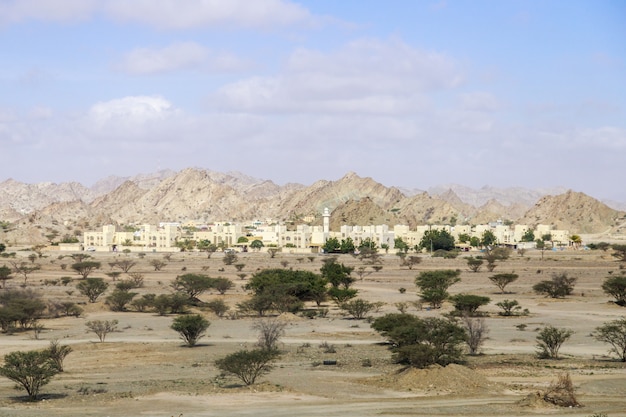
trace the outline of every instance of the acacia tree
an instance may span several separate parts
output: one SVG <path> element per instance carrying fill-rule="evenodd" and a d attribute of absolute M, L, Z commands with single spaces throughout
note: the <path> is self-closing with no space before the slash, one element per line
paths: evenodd
<path fill-rule="evenodd" d="M 558 274 L 553 274 L 551 280 L 545 280 L 533 285 L 533 290 L 539 294 L 543 294 L 552 298 L 561 298 L 571 294 L 573 291 L 577 278 L 573 277 L 568 277 L 567 273 L 562 273 Z"/>
<path fill-rule="evenodd" d="M 605 279 L 602 285 L 602 288 L 605 293 L 614 297 L 616 304 L 622 306 L 626 306 L 626 276 L 611 276 Z"/>
<path fill-rule="evenodd" d="M 480 269 L 482 266 L 484 262 L 483 260 L 479 258 L 475 258 L 471 256 L 466 259 L 468 266 L 468 267 L 472 272 L 477 273 Z"/>
<path fill-rule="evenodd" d="M 171 328 L 179 333 L 180 337 L 184 340 L 187 346 L 191 347 L 195 346 L 198 340 L 205 335 L 206 331 L 210 325 L 209 321 L 199 314 L 193 315 L 184 315 L 176 317 L 172 323 Z"/>
<path fill-rule="evenodd" d="M 449 297 L 449 293 L 447 291 L 450 286 L 460 281 L 460 271 L 456 270 L 438 270 L 436 271 L 423 271 L 417 276 L 415 281 L 416 285 L 420 290 L 420 296 L 422 300 L 430 303 L 432 308 L 440 308 L 443 302 Z"/>
<path fill-rule="evenodd" d="M 86 322 L 85 325 L 88 329 L 94 332 L 98 337 L 101 343 L 103 343 L 108 333 L 115 331 L 117 328 L 118 320 L 94 320 Z"/>
<path fill-rule="evenodd" d="M 116 267 L 120 268 L 124 273 L 128 273 L 128 272 L 132 267 L 136 265 L 136 262 L 132 260 L 128 259 L 120 259 L 122 260 L 118 260 L 114 263 Z"/>
<path fill-rule="evenodd" d="M 26 283 L 29 275 L 33 272 L 41 269 L 41 265 L 29 265 L 25 262 L 10 261 L 10 263 L 13 268 L 13 272 L 19 275 L 22 275 L 24 279 L 24 283 Z"/>
<path fill-rule="evenodd" d="M 569 339 L 573 335 L 573 331 L 566 329 L 561 329 L 551 326 L 547 326 L 542 329 L 536 337 L 537 343 L 537 354 L 540 358 L 549 359 L 558 359 L 558 353 L 563 343 Z"/>
<path fill-rule="evenodd" d="M 499 288 L 502 294 L 506 293 L 505 292 L 505 287 L 509 284 L 517 280 L 519 276 L 513 273 L 503 273 L 497 274 L 489 277 L 490 281 Z"/>
<path fill-rule="evenodd" d="M 215 362 L 216 367 L 224 372 L 231 374 L 237 377 L 246 385 L 250 385 L 254 384 L 257 378 L 270 372 L 273 368 L 272 362 L 280 355 L 276 350 L 257 349 L 249 351 L 244 350 L 233 353 Z"/>
<path fill-rule="evenodd" d="M 83 281 L 79 282 L 76 287 L 79 291 L 83 295 L 87 296 L 90 303 L 95 303 L 101 294 L 102 295 L 108 288 L 109 284 L 105 282 L 103 278 L 88 278 Z"/>
<path fill-rule="evenodd" d="M 178 292 L 181 292 L 187 295 L 189 300 L 196 301 L 201 294 L 213 287 L 214 279 L 202 274 L 197 274 L 190 273 L 178 276 L 177 276 L 171 285 L 174 290 Z"/>
<path fill-rule="evenodd" d="M 6 286 L 6 281 L 13 278 L 11 268 L 10 268 L 5 265 L 4 265 L 0 267 L 0 280 L 2 283 L 3 290 Z"/>
<path fill-rule="evenodd" d="M 155 271 L 161 271 L 162 268 L 168 265 L 167 264 L 165 261 L 158 259 L 153 259 L 149 261 L 149 264 L 153 267 Z"/>
<path fill-rule="evenodd" d="M 47 351 L 29 351 L 23 352 L 17 351 L 5 355 L 4 360 L 4 365 L 0 367 L 0 375 L 1 375 L 13 381 L 26 390 L 29 398 L 32 401 L 36 400 L 41 387 L 50 382 L 51 378 L 60 372 Z"/>
<path fill-rule="evenodd" d="M 83 262 L 78 262 L 71 265 L 71 268 L 74 270 L 85 279 L 94 271 L 101 268 L 101 263 L 96 261 L 81 261 Z"/>
<path fill-rule="evenodd" d="M 466 340 L 466 333 L 464 329 L 453 321 L 434 317 L 422 319 L 413 315 L 393 313 L 375 319 L 372 324 L 372 328 L 388 339 L 396 362 L 419 368 L 424 368 L 434 364 L 445 366 L 451 363 L 460 363 L 463 355 L 462 346 Z"/>
<path fill-rule="evenodd" d="M 477 309 L 484 305 L 488 304 L 491 298 L 484 296 L 469 294 L 456 294 L 456 295 L 449 297 L 450 302 L 454 305 L 456 314 L 460 314 L 466 316 L 473 316 L 477 315 Z"/>
<path fill-rule="evenodd" d="M 617 354 L 622 362 L 626 362 L 626 318 L 615 320 L 596 328 L 596 332 L 594 336 L 596 340 L 609 344 L 613 347 L 608 351 Z"/>

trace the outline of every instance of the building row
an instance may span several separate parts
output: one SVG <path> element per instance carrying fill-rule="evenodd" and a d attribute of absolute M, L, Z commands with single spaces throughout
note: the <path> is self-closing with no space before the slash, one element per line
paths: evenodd
<path fill-rule="evenodd" d="M 458 242 L 461 235 L 481 238 L 485 231 L 491 231 L 497 239 L 498 244 L 514 247 L 522 244 L 522 238 L 531 227 L 524 225 L 507 225 L 500 222 L 473 226 L 465 225 L 425 225 L 412 228 L 406 225 L 396 225 L 390 229 L 388 225 L 342 226 L 339 231 L 330 231 L 330 211 L 324 209 L 322 226 L 297 225 L 294 231 L 283 224 L 265 224 L 257 221 L 251 225 L 234 224 L 225 222 L 205 225 L 170 223 L 162 223 L 158 225 L 142 225 L 130 230 L 123 230 L 113 225 L 103 226 L 101 231 L 84 232 L 83 249 L 94 251 L 116 251 L 124 249 L 159 252 L 174 251 L 180 250 L 180 242 L 206 241 L 224 248 L 240 246 L 245 246 L 255 240 L 260 240 L 265 247 L 279 247 L 292 252 L 318 252 L 329 238 L 335 238 L 340 241 L 350 238 L 356 246 L 367 240 L 375 243 L 379 247 L 384 244 L 393 250 L 395 238 L 401 238 L 411 247 L 418 245 L 428 230 L 445 230 Z M 569 232 L 565 230 L 554 230 L 548 225 L 539 225 L 532 230 L 537 238 L 549 234 L 555 246 L 569 246 Z M 532 246 L 532 242 L 524 242 L 525 247 Z"/>

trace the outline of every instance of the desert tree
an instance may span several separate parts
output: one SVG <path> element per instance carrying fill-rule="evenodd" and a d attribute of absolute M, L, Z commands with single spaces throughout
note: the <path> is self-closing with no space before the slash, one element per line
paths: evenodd
<path fill-rule="evenodd" d="M 449 295 L 447 291 L 450 286 L 460 281 L 460 271 L 456 270 L 437 270 L 435 271 L 423 271 L 417 276 L 415 281 L 416 285 L 420 290 L 420 296 L 423 301 L 430 303 L 432 308 L 440 308 L 443 302 L 447 299 Z"/>
<path fill-rule="evenodd" d="M 615 320 L 604 324 L 595 329 L 594 338 L 599 341 L 606 343 L 612 346 L 610 352 L 617 354 L 622 362 L 626 362 L 626 318 Z"/>
<path fill-rule="evenodd" d="M 602 285 L 602 288 L 605 293 L 615 298 L 615 303 L 620 306 L 626 306 L 626 276 L 622 275 L 620 276 L 611 276 L 606 278 Z"/>
<path fill-rule="evenodd" d="M 568 277 L 567 273 L 564 272 L 559 274 L 553 274 L 550 280 L 541 281 L 532 287 L 537 294 L 543 294 L 552 298 L 562 298 L 572 293 L 577 278 L 573 277 Z"/>
<path fill-rule="evenodd" d="M 74 260 L 74 261 L 78 263 L 82 262 L 87 259 L 91 258 L 91 255 L 90 255 L 86 253 L 76 253 L 69 256 Z"/>
<path fill-rule="evenodd" d="M 23 329 L 36 328 L 37 322 L 42 316 L 47 306 L 39 294 L 30 290 L 7 290 L 0 293 L 0 326 L 4 332 L 12 331 L 18 324 Z"/>
<path fill-rule="evenodd" d="M 111 278 L 114 282 L 119 278 L 122 273 L 121 271 L 111 271 L 104 274 Z"/>
<path fill-rule="evenodd" d="M 107 334 L 117 330 L 118 320 L 94 320 L 86 322 L 85 325 L 89 330 L 95 333 L 98 337 L 101 343 L 105 341 Z"/>
<path fill-rule="evenodd" d="M 222 260 L 225 265 L 232 265 L 237 262 L 238 258 L 236 254 L 233 252 L 226 252 L 223 257 Z"/>
<path fill-rule="evenodd" d="M 117 288 L 107 297 L 105 303 L 109 306 L 112 311 L 125 311 L 127 306 L 133 299 L 138 293 L 132 292 L 128 290 Z"/>
<path fill-rule="evenodd" d="M 234 284 L 230 279 L 222 277 L 220 277 L 213 279 L 212 286 L 212 288 L 213 288 L 218 291 L 221 295 L 223 295 L 229 290 L 234 287 Z"/>
<path fill-rule="evenodd" d="M 243 350 L 230 354 L 223 358 L 216 361 L 215 364 L 217 368 L 226 373 L 231 374 L 237 377 L 246 385 L 252 385 L 260 377 L 270 372 L 273 368 L 272 362 L 278 358 L 279 354 L 277 350 L 258 349 L 253 350 Z"/>
<path fill-rule="evenodd" d="M 260 319 L 252 325 L 252 329 L 258 332 L 258 340 L 257 344 L 260 349 L 267 350 L 276 350 L 277 348 L 279 339 L 285 334 L 286 323 L 275 318 Z"/>
<path fill-rule="evenodd" d="M 477 273 L 480 269 L 482 266 L 484 262 L 483 260 L 479 258 L 474 258 L 473 256 L 469 256 L 466 260 L 468 267 L 472 272 Z"/>
<path fill-rule="evenodd" d="M 199 314 L 195 314 L 193 315 L 182 315 L 175 318 L 172 323 L 171 328 L 180 334 L 180 336 L 188 347 L 194 347 L 200 338 L 206 334 L 206 331 L 210 325 L 209 321 Z"/>
<path fill-rule="evenodd" d="M 6 281 L 12 279 L 13 279 L 12 273 L 12 269 L 8 267 L 4 265 L 0 267 L 0 280 L 2 283 L 3 290 L 6 286 Z"/>
<path fill-rule="evenodd" d="M 340 304 L 339 303 L 339 308 L 347 313 L 355 319 L 359 320 L 364 318 L 367 314 L 376 309 L 377 306 L 376 303 L 365 300 L 360 298 L 358 299 L 353 299 Z"/>
<path fill-rule="evenodd" d="M 208 240 L 202 240 L 197 243 L 197 249 L 202 252 L 206 252 L 207 254 L 207 259 L 211 258 L 212 254 L 216 252 L 218 248 L 217 245 L 216 245 L 212 243 Z"/>
<path fill-rule="evenodd" d="M 359 277 L 360 280 L 363 280 L 365 276 L 371 275 L 373 271 L 367 271 L 367 267 L 362 265 L 356 268 L 356 273 Z"/>
<path fill-rule="evenodd" d="M 219 317 L 223 317 L 224 315 L 230 308 L 222 299 L 215 299 L 205 303 L 206 307 Z"/>
<path fill-rule="evenodd" d="M 66 357 L 71 353 L 73 349 L 69 346 L 65 345 L 61 345 L 58 340 L 55 339 L 50 341 L 50 343 L 46 351 L 50 358 L 57 368 L 59 372 L 64 372 L 63 363 Z"/>
<path fill-rule="evenodd" d="M 164 267 L 168 265 L 167 264 L 164 260 L 158 259 L 151 259 L 149 262 L 149 263 L 154 269 L 154 271 L 162 271 L 160 270 Z"/>
<path fill-rule="evenodd" d="M 454 305 L 456 314 L 470 316 L 474 316 L 478 314 L 477 311 L 481 306 L 486 305 L 491 301 L 489 297 L 471 294 L 464 294 L 462 293 L 449 297 L 449 301 Z"/>
<path fill-rule="evenodd" d="M 496 274 L 489 277 L 489 280 L 500 289 L 501 293 L 504 294 L 506 286 L 513 282 L 517 280 L 519 276 L 513 273 L 499 273 L 501 274 Z"/>
<path fill-rule="evenodd" d="M 108 289 L 109 284 L 105 282 L 103 278 L 86 278 L 85 280 L 78 283 L 76 287 L 81 294 L 87 297 L 90 303 L 95 303 L 100 296 Z"/>
<path fill-rule="evenodd" d="M 131 268 L 135 266 L 138 263 L 130 259 L 120 259 L 115 262 L 116 267 L 121 269 L 123 273 L 128 273 Z"/>
<path fill-rule="evenodd" d="M 612 255 L 622 262 L 626 262 L 626 244 L 614 244 L 610 247 L 612 248 L 614 252 Z"/>
<path fill-rule="evenodd" d="M 12 268 L 14 273 L 20 275 L 24 278 L 24 283 L 26 283 L 30 274 L 36 271 L 41 269 L 41 265 L 30 265 L 25 262 L 10 261 Z"/>
<path fill-rule="evenodd" d="M 77 262 L 71 265 L 71 268 L 75 271 L 85 279 L 94 271 L 101 268 L 101 263 L 96 261 L 84 261 L 80 262 Z"/>
<path fill-rule="evenodd" d="M 466 330 L 453 321 L 435 317 L 421 318 L 407 314 L 391 313 L 373 320 L 372 328 L 388 339 L 391 345 L 395 362 L 419 368 L 424 368 L 434 364 L 445 366 L 451 363 L 461 363 L 463 355 L 462 347 L 466 342 Z"/>
<path fill-rule="evenodd" d="M 414 266 L 420 264 L 422 260 L 419 256 L 411 255 L 413 256 L 404 256 L 402 259 L 402 266 L 407 266 L 409 270 L 412 270 Z"/>
<path fill-rule="evenodd" d="M 15 351 L 4 356 L 4 363 L 0 368 L 0 375 L 6 377 L 25 389 L 30 400 L 33 401 L 37 399 L 41 387 L 50 382 L 51 378 L 60 372 L 58 368 L 46 351 Z"/>
<path fill-rule="evenodd" d="M 279 248 L 271 247 L 267 249 L 267 252 L 270 257 L 271 258 L 275 258 L 276 254 L 281 250 Z"/>
<path fill-rule="evenodd" d="M 479 353 L 480 348 L 483 344 L 489 331 L 486 321 L 482 318 L 472 317 L 465 315 L 462 319 L 462 324 L 466 332 L 466 343 L 468 347 L 470 355 L 475 355 Z"/>
<path fill-rule="evenodd" d="M 349 288 L 356 280 L 350 275 L 355 268 L 346 266 L 342 263 L 338 263 L 336 257 L 332 257 L 330 258 L 324 259 L 324 263 L 320 270 L 323 279 L 330 283 L 333 288 Z"/>
<path fill-rule="evenodd" d="M 559 359 L 558 354 L 562 344 L 566 341 L 573 335 L 573 330 L 558 328 L 551 326 L 547 326 L 542 329 L 536 337 L 537 345 L 537 357 L 545 359 Z"/>
<path fill-rule="evenodd" d="M 202 274 L 197 274 L 189 273 L 183 275 L 177 276 L 171 284 L 172 288 L 176 291 L 186 294 L 190 301 L 197 301 L 200 295 L 213 287 L 214 279 Z"/>
<path fill-rule="evenodd" d="M 504 311 L 498 313 L 499 315 L 504 316 L 516 316 L 522 314 L 528 313 L 527 309 L 520 313 L 520 311 L 522 308 L 517 300 L 510 300 L 506 299 L 502 301 L 495 304 L 499 307 Z"/>

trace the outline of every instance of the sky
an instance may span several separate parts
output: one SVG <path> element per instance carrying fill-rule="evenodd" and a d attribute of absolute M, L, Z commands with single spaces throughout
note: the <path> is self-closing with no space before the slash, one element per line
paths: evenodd
<path fill-rule="evenodd" d="M 194 167 L 223 172 L 237 171 L 281 184 L 296 182 L 308 185 L 320 179 L 335 180 L 352 171 L 390 186 L 424 189 L 449 182 L 472 187 L 566 187 L 598 198 L 626 202 L 626 4 L 620 0 L 553 0 L 549 1 L 423 0 L 0 0 L 0 182 L 10 178 L 27 183 L 78 181 L 88 186 L 109 175 L 124 176 Z"/>

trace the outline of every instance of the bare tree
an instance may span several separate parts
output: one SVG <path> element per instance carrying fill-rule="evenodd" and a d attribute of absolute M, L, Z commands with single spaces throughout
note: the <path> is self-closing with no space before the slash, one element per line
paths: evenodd
<path fill-rule="evenodd" d="M 154 269 L 155 271 L 159 271 L 168 264 L 166 262 L 159 259 L 151 259 L 149 263 Z"/>
<path fill-rule="evenodd" d="M 468 346 L 470 355 L 474 355 L 478 354 L 480 348 L 484 342 L 489 331 L 489 330 L 484 319 L 482 318 L 471 317 L 467 315 L 463 317 L 463 325 L 467 334 L 466 342 Z"/>
<path fill-rule="evenodd" d="M 261 349 L 268 350 L 276 350 L 279 339 L 284 335 L 285 331 L 286 323 L 282 322 L 277 319 L 263 319 L 255 323 L 251 328 L 259 332 L 258 341 L 258 345 Z"/>
<path fill-rule="evenodd" d="M 121 269 L 124 273 L 128 273 L 128 272 L 132 267 L 136 265 L 136 262 L 129 259 L 121 259 L 123 260 L 118 260 L 115 264 L 115 266 Z"/>
<path fill-rule="evenodd" d="M 116 330 L 117 328 L 118 320 L 92 320 L 94 321 L 89 321 L 85 324 L 87 328 L 95 333 L 99 337 L 100 342 L 104 342 L 107 334 Z"/>

